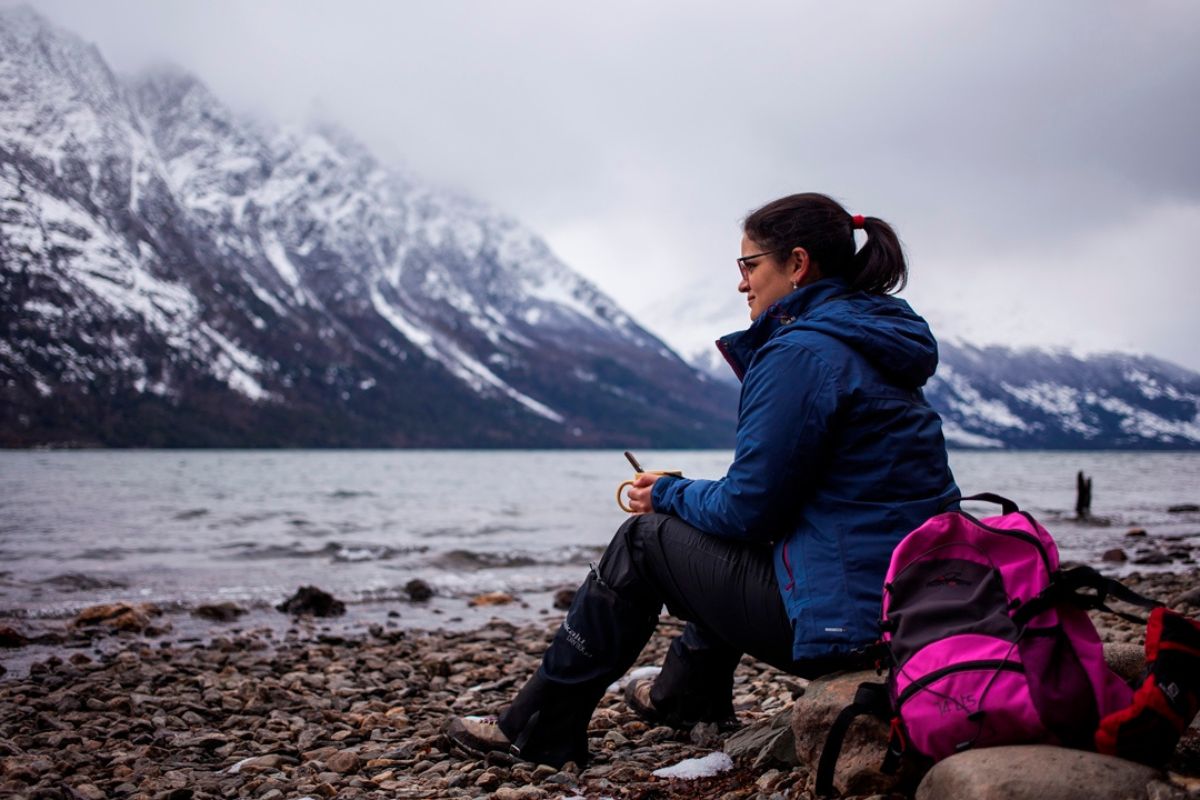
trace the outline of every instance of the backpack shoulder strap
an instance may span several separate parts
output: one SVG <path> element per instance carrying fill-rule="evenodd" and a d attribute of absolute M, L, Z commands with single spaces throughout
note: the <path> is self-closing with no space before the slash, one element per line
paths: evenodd
<path fill-rule="evenodd" d="M 886 720 L 892 717 L 892 708 L 886 684 L 867 682 L 859 685 L 853 702 L 841 711 L 831 727 L 824 743 L 818 764 L 815 789 L 818 796 L 830 796 L 833 792 L 833 780 L 836 764 L 841 751 L 845 735 L 854 719 L 862 715 L 869 714 Z"/>
<path fill-rule="evenodd" d="M 1017 609 L 1011 617 L 1018 626 L 1026 624 L 1035 616 L 1056 605 L 1067 603 L 1085 609 L 1097 609 L 1111 613 L 1123 619 L 1139 624 L 1146 624 L 1146 619 L 1113 609 L 1105 603 L 1109 596 L 1126 603 L 1143 608 L 1152 609 L 1163 605 L 1162 603 L 1137 593 L 1119 581 L 1104 576 L 1090 566 L 1079 566 L 1066 570 L 1054 573 L 1049 586 Z"/>

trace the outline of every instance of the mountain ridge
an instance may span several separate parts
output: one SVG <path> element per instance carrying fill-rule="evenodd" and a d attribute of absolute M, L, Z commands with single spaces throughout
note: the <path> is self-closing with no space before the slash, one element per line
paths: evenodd
<path fill-rule="evenodd" d="M 723 446 L 731 442 L 734 392 L 713 386 L 516 221 L 473 200 L 433 190 L 403 171 L 386 167 L 347 133 L 329 125 L 303 129 L 246 122 L 229 111 L 197 78 L 177 68 L 145 71 L 126 81 L 116 79 L 95 48 L 24 9 L 0 9 L 0 111 L 0 254 L 7 328 L 0 356 L 6 406 L 0 439 L 10 446 L 68 440 L 107 445 L 500 446 Z"/>
<path fill-rule="evenodd" d="M 328 123 L 301 128 L 242 118 L 185 69 L 164 65 L 126 77 L 115 75 L 97 48 L 24 7 L 0 8 L 0 325 L 0 445 L 406 447 L 730 447 L 733 441 L 737 384 L 714 350 L 681 358 L 513 218 L 471 198 L 432 188 L 406 169 L 383 164 L 350 134 Z M 1200 374 L 1147 355 L 1074 353 L 942 341 L 941 366 L 924 391 L 943 417 L 951 446 L 987 448 L 1200 448 Z"/>

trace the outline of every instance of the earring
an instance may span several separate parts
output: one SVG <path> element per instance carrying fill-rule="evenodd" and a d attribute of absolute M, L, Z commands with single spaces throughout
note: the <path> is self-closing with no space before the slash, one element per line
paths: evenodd
<path fill-rule="evenodd" d="M 799 288 L 799 283 L 795 281 L 794 280 L 791 284 L 792 289 L 795 290 Z"/>

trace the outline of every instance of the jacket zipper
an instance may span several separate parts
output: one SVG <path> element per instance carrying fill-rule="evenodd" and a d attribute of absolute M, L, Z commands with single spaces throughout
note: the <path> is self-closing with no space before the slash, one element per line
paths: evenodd
<path fill-rule="evenodd" d="M 788 555 L 786 541 L 781 546 L 783 563 L 789 579 L 788 583 L 784 588 L 785 591 L 790 591 L 794 587 L 795 581 L 794 575 L 792 569 Z"/>
<path fill-rule="evenodd" d="M 718 339 L 715 343 L 719 351 L 734 372 L 739 382 L 743 380 L 744 376 L 744 370 L 740 368 L 733 355 L 729 350 L 723 339 Z"/>
<path fill-rule="evenodd" d="M 1004 659 L 990 659 L 963 662 L 938 669 L 931 672 L 912 682 L 897 698 L 897 711 L 916 693 L 942 678 L 955 672 L 995 670 L 1012 671 L 1022 673 L 1026 671 L 1022 664 Z"/>

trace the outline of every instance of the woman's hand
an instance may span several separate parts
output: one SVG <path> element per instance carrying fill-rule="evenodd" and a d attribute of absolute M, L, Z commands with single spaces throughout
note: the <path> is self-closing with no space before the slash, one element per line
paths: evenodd
<path fill-rule="evenodd" d="M 639 473 L 627 493 L 628 506 L 637 514 L 654 512 L 651 500 L 652 485 L 662 476 L 654 473 Z"/>

